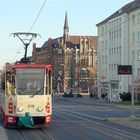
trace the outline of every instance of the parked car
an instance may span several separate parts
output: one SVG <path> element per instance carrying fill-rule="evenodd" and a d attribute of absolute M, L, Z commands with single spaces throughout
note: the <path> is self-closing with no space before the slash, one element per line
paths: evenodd
<path fill-rule="evenodd" d="M 64 92 L 63 98 L 64 97 L 68 97 L 73 98 L 74 95 L 73 92 Z"/>
<path fill-rule="evenodd" d="M 127 92 L 124 92 L 119 94 L 121 99 L 123 100 L 121 101 L 131 101 L 131 93 L 129 92 L 125 93 Z"/>

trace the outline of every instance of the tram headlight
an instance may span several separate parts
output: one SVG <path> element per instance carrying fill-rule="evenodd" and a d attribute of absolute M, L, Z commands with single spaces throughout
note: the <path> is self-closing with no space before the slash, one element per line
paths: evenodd
<path fill-rule="evenodd" d="M 24 109 L 21 107 L 19 107 L 18 110 L 20 112 L 22 112 Z"/>
<path fill-rule="evenodd" d="M 41 112 L 43 111 L 43 108 L 42 107 L 38 107 L 38 111 Z"/>

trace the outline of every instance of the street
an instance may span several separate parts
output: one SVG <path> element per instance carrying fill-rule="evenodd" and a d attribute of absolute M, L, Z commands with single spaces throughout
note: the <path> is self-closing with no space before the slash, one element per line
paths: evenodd
<path fill-rule="evenodd" d="M 89 98 L 68 98 L 56 97 L 54 98 L 53 99 L 53 119 L 52 124 L 48 127 L 41 128 L 37 129 L 22 129 L 18 130 L 14 129 L 3 129 L 2 125 L 1 127 L 0 125 L 0 134 L 1 140 L 56 140 L 139 140 L 140 138 L 140 132 L 139 134 L 140 128 L 140 122 L 139 120 L 135 121 L 131 121 L 131 123 L 129 123 L 130 121 L 124 119 L 124 120 L 121 118 L 128 118 L 130 114 L 131 113 L 130 108 L 127 107 L 114 104 L 98 102 L 93 99 Z M 136 117 L 140 117 L 140 109 L 138 106 L 135 111 Z M 112 121 L 111 118 L 119 118 L 117 121 L 117 119 Z M 136 123 L 138 127 L 133 126 L 134 123 Z M 107 120 L 107 118 L 110 118 L 110 120 Z"/>

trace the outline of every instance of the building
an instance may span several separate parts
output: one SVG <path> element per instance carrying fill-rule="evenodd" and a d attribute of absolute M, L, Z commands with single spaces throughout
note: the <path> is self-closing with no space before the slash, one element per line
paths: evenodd
<path fill-rule="evenodd" d="M 65 14 L 64 29 L 63 36 L 53 39 L 49 38 L 48 41 L 45 42 L 41 48 L 37 48 L 35 43 L 34 45 L 33 43 L 33 51 L 32 55 L 33 59 L 36 63 L 49 64 L 53 65 L 53 84 L 54 88 L 58 88 L 62 92 L 66 91 L 71 88 L 74 88 L 75 92 L 88 92 L 90 88 L 90 86 L 92 86 L 97 83 L 96 82 L 96 65 L 97 45 L 97 36 L 78 36 L 70 35 L 69 32 L 68 20 L 67 13 Z"/>
<path fill-rule="evenodd" d="M 127 92 L 131 92 L 133 84 L 133 76 L 134 78 L 134 82 L 138 80 L 140 76 L 140 66 L 138 60 L 140 60 L 140 27 L 140 2 L 139 0 L 135 0 L 125 5 L 118 10 L 110 16 L 101 22 L 96 25 L 98 29 L 98 62 L 97 66 L 98 87 L 99 95 L 98 93 L 99 98 L 103 92 L 106 92 L 110 101 L 118 101 L 120 100 L 119 95 L 120 93 Z M 118 65 L 131 65 L 133 70 L 133 75 L 118 75 Z M 139 88 L 135 89 L 136 90 Z"/>

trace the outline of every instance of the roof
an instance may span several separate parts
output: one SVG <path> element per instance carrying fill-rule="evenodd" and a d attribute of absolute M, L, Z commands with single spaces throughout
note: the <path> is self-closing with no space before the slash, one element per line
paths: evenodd
<path fill-rule="evenodd" d="M 67 13 L 66 11 L 65 18 L 64 29 L 69 29 L 68 22 Z"/>
<path fill-rule="evenodd" d="M 97 45 L 97 36 L 70 36 L 69 39 L 69 41 L 73 43 L 74 44 L 76 45 L 74 46 L 78 46 L 80 43 L 80 38 L 86 37 L 85 38 L 91 37 L 90 38 L 90 46 L 94 46 L 95 48 L 96 50 L 97 48 L 96 49 Z"/>
<path fill-rule="evenodd" d="M 57 47 L 59 43 L 60 40 L 62 40 L 62 37 L 57 37 L 59 38 L 52 39 L 52 45 L 53 47 Z M 41 50 L 42 50 L 46 49 L 48 46 L 48 41 L 47 41 L 42 45 Z"/>
<path fill-rule="evenodd" d="M 87 38 L 90 37 L 90 46 L 94 46 L 95 48 L 96 50 L 97 48 L 96 49 L 97 45 L 97 36 L 69 36 L 69 41 L 66 42 L 66 46 L 69 48 L 74 48 L 76 45 L 78 49 L 80 46 L 80 38 L 85 38 L 83 37 Z M 59 41 L 63 40 L 62 39 L 62 37 L 57 37 L 59 38 L 52 39 L 52 47 L 59 47 Z M 48 46 L 48 41 L 46 41 L 41 48 L 41 50 L 45 50 Z"/>
<path fill-rule="evenodd" d="M 36 48 L 36 50 L 38 53 L 41 49 L 42 48 Z"/>
<path fill-rule="evenodd" d="M 140 0 L 135 0 L 125 5 L 110 16 L 101 22 L 95 25 L 98 26 L 107 22 L 111 19 L 119 16 L 125 13 L 128 13 L 139 8 L 140 8 Z"/>

